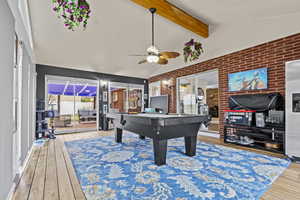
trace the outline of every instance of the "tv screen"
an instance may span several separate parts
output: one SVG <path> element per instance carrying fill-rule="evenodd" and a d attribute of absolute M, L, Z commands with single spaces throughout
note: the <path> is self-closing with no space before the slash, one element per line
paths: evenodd
<path fill-rule="evenodd" d="M 160 96 L 150 97 L 150 108 L 157 109 L 155 110 L 159 110 L 163 113 L 168 113 L 168 96 L 166 95 L 162 95 L 164 96 Z"/>
<path fill-rule="evenodd" d="M 260 90 L 267 89 L 268 87 L 268 69 L 266 68 L 261 68 L 257 69 L 240 72 L 228 74 L 228 87 L 230 92 L 240 91 L 253 90 Z"/>

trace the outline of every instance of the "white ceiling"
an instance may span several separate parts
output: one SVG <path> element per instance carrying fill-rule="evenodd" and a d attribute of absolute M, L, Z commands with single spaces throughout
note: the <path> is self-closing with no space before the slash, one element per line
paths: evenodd
<path fill-rule="evenodd" d="M 56 13 L 52 12 L 51 0 L 44 1 L 28 0 L 31 14 L 35 56 L 38 63 L 84 70 L 145 78 L 189 65 L 194 63 L 184 64 L 182 56 L 173 60 L 166 66 L 162 66 L 150 64 L 138 65 L 139 58 L 127 56 L 131 54 L 143 54 L 151 42 L 151 18 L 149 13 L 143 8 L 133 3 L 129 0 L 108 0 L 104 1 L 94 0 L 88 0 L 92 10 L 92 16 L 85 31 L 77 30 L 73 32 L 66 29 L 63 25 L 62 20 L 57 18 Z M 204 44 L 205 52 L 197 62 L 199 62 L 269 41 L 300 32 L 300 0 L 228 0 L 224 1 L 218 0 L 169 0 L 169 1 L 210 25 L 210 37 L 206 39 L 202 38 L 159 16 L 156 17 L 156 46 L 161 50 L 169 50 L 182 52 L 183 44 L 193 37 Z"/>

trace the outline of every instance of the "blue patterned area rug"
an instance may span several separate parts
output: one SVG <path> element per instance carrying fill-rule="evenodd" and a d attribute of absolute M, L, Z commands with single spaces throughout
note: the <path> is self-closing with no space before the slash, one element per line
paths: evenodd
<path fill-rule="evenodd" d="M 198 142 L 197 149 L 197 155 L 193 157 L 184 156 L 184 138 L 169 140 L 168 144 L 167 165 L 159 167 L 155 165 L 153 159 L 152 142 L 150 139 L 140 140 L 137 135 L 128 134 L 124 134 L 122 144 L 117 144 L 112 136 L 101 137 L 101 138 L 66 142 L 66 146 L 69 152 L 74 167 L 82 188 L 88 200 L 108 199 L 127 200 L 167 200 L 165 199 L 176 200 L 207 199 L 218 200 L 227 199 L 250 200 L 259 199 L 268 188 L 289 165 L 291 161 L 222 146 Z"/>

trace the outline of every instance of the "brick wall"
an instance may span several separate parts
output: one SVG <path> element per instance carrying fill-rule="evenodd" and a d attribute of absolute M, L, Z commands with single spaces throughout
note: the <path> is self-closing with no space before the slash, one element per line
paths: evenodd
<path fill-rule="evenodd" d="M 295 35 L 294 35 L 246 49 L 206 61 L 193 65 L 159 75 L 150 78 L 148 82 L 153 82 L 161 80 L 167 80 L 171 79 L 173 83 L 171 87 L 162 84 L 161 90 L 161 94 L 166 94 L 170 96 L 169 112 L 176 112 L 176 78 L 197 73 L 203 72 L 208 70 L 217 69 L 219 70 L 219 87 L 220 121 L 220 132 L 222 135 L 223 129 L 223 111 L 228 105 L 228 97 L 232 95 L 251 93 L 266 93 L 279 92 L 283 95 L 285 95 L 285 63 L 288 61 L 296 60 L 300 59 L 300 33 Z M 269 75 L 269 86 L 268 90 L 240 92 L 228 92 L 228 74 L 231 73 L 254 69 L 263 67 L 267 67 Z"/>

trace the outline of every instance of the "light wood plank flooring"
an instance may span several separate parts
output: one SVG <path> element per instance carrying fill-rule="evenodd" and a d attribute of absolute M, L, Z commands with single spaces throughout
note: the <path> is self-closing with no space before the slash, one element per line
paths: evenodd
<path fill-rule="evenodd" d="M 56 140 L 51 140 L 42 147 L 34 147 L 33 151 L 30 158 L 27 166 L 13 196 L 13 200 L 63 200 L 84 200 L 86 199 L 82 191 L 70 159 L 63 143 L 65 141 L 99 137 L 112 134 L 112 132 L 92 132 L 88 133 L 81 133 L 58 136 Z M 300 165 L 293 163 L 273 184 L 271 188 L 266 192 L 262 198 L 262 200 L 300 200 Z M 258 150 L 254 150 L 238 146 L 224 144 L 221 140 L 214 138 L 200 136 L 199 139 L 205 142 L 229 146 L 240 149 L 243 149 L 274 156 L 283 157 L 277 154 L 262 151 Z"/>

